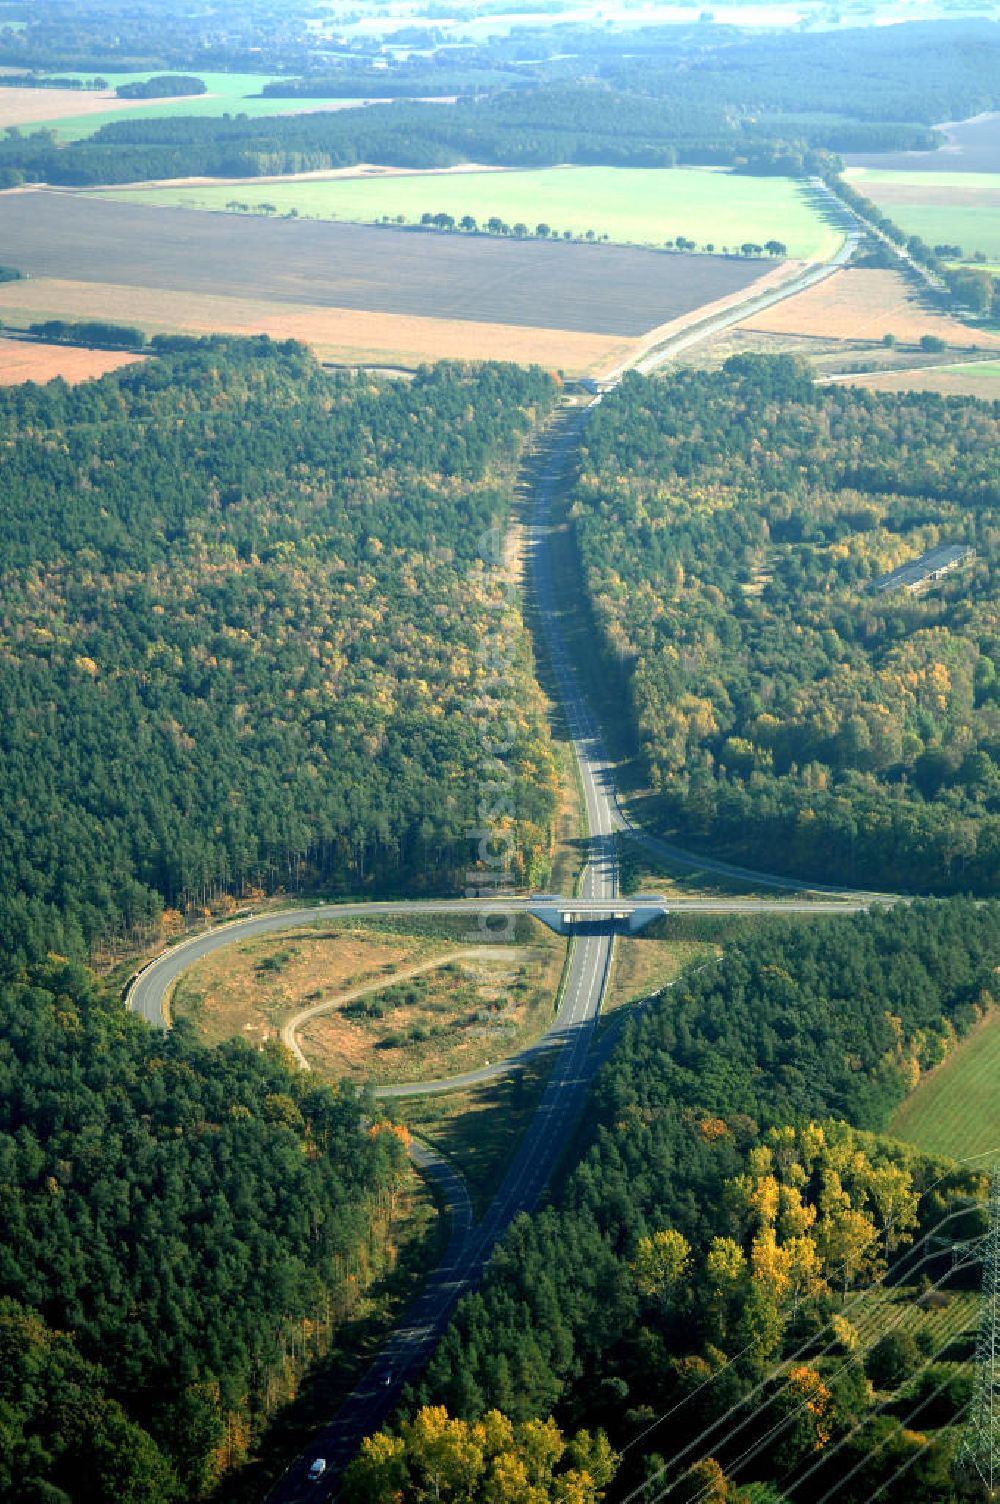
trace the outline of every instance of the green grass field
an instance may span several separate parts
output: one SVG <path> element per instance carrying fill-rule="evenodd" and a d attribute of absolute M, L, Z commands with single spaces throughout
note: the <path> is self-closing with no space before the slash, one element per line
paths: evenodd
<path fill-rule="evenodd" d="M 1000 360 L 959 363 L 942 367 L 941 369 L 950 370 L 1000 383 Z"/>
<path fill-rule="evenodd" d="M 1000 260 L 1000 174 L 929 172 L 909 172 L 866 169 L 850 175 L 852 184 L 879 205 L 901 228 L 924 239 L 929 244 L 958 244 L 967 258 L 977 251 L 994 260 Z"/>
<path fill-rule="evenodd" d="M 599 167 L 562 167 L 536 170 L 421 175 L 244 185 L 238 192 L 226 186 L 128 191 L 128 201 L 221 210 L 232 200 L 273 204 L 280 215 L 294 210 L 302 217 L 370 222 L 403 214 L 407 223 L 418 223 L 423 213 L 449 213 L 457 220 L 468 213 L 482 223 L 494 215 L 511 224 L 521 221 L 531 229 L 543 221 L 556 231 L 584 235 L 589 229 L 614 241 L 657 245 L 680 236 L 719 249 L 775 239 L 785 242 L 792 257 L 823 260 L 834 254 L 843 237 L 813 209 L 802 186 L 789 179 L 751 177 L 704 169 L 622 169 Z"/>
<path fill-rule="evenodd" d="M 996 1012 L 967 1039 L 943 1065 L 926 1077 L 898 1108 L 889 1125 L 889 1134 L 910 1142 L 925 1152 L 964 1158 L 1000 1147 L 1000 1015 Z"/>
<path fill-rule="evenodd" d="M 255 117 L 294 113 L 309 107 L 309 103 L 301 100 L 257 97 L 263 85 L 272 80 L 273 75 L 215 73 L 192 70 L 207 85 L 208 93 L 171 103 L 139 105 L 127 110 L 110 110 L 84 115 L 74 114 L 74 108 L 78 95 L 66 90 L 66 112 L 55 119 L 31 124 L 24 129 L 53 129 L 62 140 L 76 140 L 92 134 L 103 125 L 126 118 L 130 119 L 198 116 L 219 117 L 225 114 L 242 114 Z M 111 88 L 123 83 L 141 81 L 156 75 L 151 73 L 103 73 Z M 85 78 L 93 74 L 65 74 Z"/>

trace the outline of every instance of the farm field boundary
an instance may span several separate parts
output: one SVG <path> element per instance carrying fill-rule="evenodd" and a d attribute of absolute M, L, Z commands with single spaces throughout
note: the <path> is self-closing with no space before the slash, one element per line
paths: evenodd
<path fill-rule="evenodd" d="M 757 259 L 672 255 L 631 248 L 445 235 L 356 225 L 261 219 L 170 210 L 44 190 L 18 190 L 3 195 L 4 257 L 33 277 L 145 287 L 164 291 L 227 295 L 374 312 L 562 329 L 593 334 L 636 337 L 689 311 L 751 285 L 770 265 Z"/>
<path fill-rule="evenodd" d="M 566 166 L 531 170 L 469 171 L 462 174 L 397 173 L 324 179 L 271 181 L 264 196 L 255 194 L 252 184 L 238 198 L 255 202 L 263 196 L 279 214 L 327 220 L 370 223 L 399 216 L 414 225 L 424 213 L 447 213 L 459 222 L 467 214 L 483 225 L 493 216 L 511 225 L 521 222 L 532 232 L 540 222 L 561 233 L 607 237 L 611 242 L 660 246 L 681 236 L 702 246 L 735 249 L 745 242 L 781 241 L 793 258 L 825 260 L 834 255 L 844 237 L 819 214 L 804 185 L 789 178 L 750 176 L 703 168 L 648 169 Z M 105 190 L 102 196 L 162 206 L 225 211 L 235 199 L 227 184 Z"/>
<path fill-rule="evenodd" d="M 312 346 L 320 358 L 336 364 L 401 366 L 407 370 L 434 359 L 473 360 L 491 359 L 540 364 L 574 375 L 600 374 L 620 363 L 634 349 L 634 341 L 600 334 L 452 319 L 440 319 L 205 294 L 167 291 L 56 279 L 34 279 L 0 285 L 0 319 L 19 327 L 48 318 L 122 321 L 150 332 L 267 334 L 276 339 L 294 338 Z M 59 346 L 61 356 L 102 356 L 102 352 L 73 351 Z M 42 348 L 24 342 L 15 348 L 26 351 Z"/>

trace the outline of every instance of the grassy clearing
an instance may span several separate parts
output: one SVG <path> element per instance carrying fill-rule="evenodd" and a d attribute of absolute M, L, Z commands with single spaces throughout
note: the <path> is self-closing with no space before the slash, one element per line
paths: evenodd
<path fill-rule="evenodd" d="M 584 813 L 573 752 L 568 743 L 556 740 L 555 753 L 560 776 L 560 803 L 556 818 L 555 847 L 547 891 L 567 895 L 573 894 L 582 863 L 584 851 L 583 830 Z"/>
<path fill-rule="evenodd" d="M 441 1152 L 453 1159 L 466 1180 L 475 1215 L 480 1216 L 490 1204 L 503 1173 L 539 1103 L 551 1070 L 552 1056 L 542 1055 L 518 1072 L 470 1090 L 442 1095 L 402 1099 L 395 1104 L 400 1119 Z"/>
<path fill-rule="evenodd" d="M 1000 1012 L 994 1011 L 981 1023 L 941 1066 L 926 1076 L 900 1106 L 890 1122 L 889 1133 L 911 1143 L 924 1152 L 962 1158 L 1000 1148 Z"/>
<path fill-rule="evenodd" d="M 834 253 L 844 237 L 820 218 L 800 184 L 789 179 L 748 177 L 709 169 L 621 169 L 602 167 L 560 167 L 528 171 L 490 171 L 456 174 L 414 174 L 317 181 L 167 188 L 128 191 L 128 201 L 223 211 L 230 202 L 270 203 L 280 215 L 294 212 L 301 217 L 369 222 L 402 215 L 407 223 L 418 223 L 423 212 L 451 214 L 458 221 L 467 213 L 483 224 L 494 215 L 511 224 L 522 222 L 532 230 L 542 221 L 560 233 L 605 235 L 613 242 L 658 245 L 681 236 L 718 249 L 775 238 L 786 244 L 791 257 L 824 260 Z"/>
<path fill-rule="evenodd" d="M 640 1001 L 675 981 L 681 972 L 719 954 L 718 946 L 703 941 L 654 938 L 642 934 L 632 937 L 620 937 L 616 940 L 610 980 L 603 1011 L 607 1013 L 623 1006 Z"/>
<path fill-rule="evenodd" d="M 469 921 L 460 917 L 363 923 L 327 923 L 241 942 L 204 958 L 178 979 L 171 1001 L 172 1016 L 190 1018 L 207 1044 L 239 1036 L 258 1042 L 279 1037 L 283 1024 L 304 1008 L 331 1000 L 332 1006 L 303 1023 L 298 1041 L 312 1067 L 326 1077 L 388 1084 L 454 1074 L 512 1054 L 539 1035 L 550 1024 L 565 943 L 527 915 L 517 921 L 518 945 L 480 944 L 468 940 Z M 428 969 L 406 976 L 416 966 Z"/>
<path fill-rule="evenodd" d="M 668 897 L 761 897 L 779 900 L 782 896 L 799 897 L 803 895 L 772 888 L 746 880 L 728 877 L 698 866 L 672 861 L 665 857 L 659 857 L 623 834 L 620 839 L 623 887 L 627 893 L 655 893 Z M 647 820 L 656 823 L 655 799 L 640 794 L 640 799 L 646 798 Z M 638 798 L 632 807 L 638 811 L 642 806 Z"/>
<path fill-rule="evenodd" d="M 536 1039 L 551 1022 L 564 948 L 554 935 L 552 942 L 530 947 L 483 946 L 444 958 L 439 966 L 408 978 L 401 976 L 391 984 L 315 1016 L 299 1030 L 300 1045 L 313 1068 L 332 1078 L 354 1077 L 381 1085 L 451 1076 L 509 1056 Z"/>

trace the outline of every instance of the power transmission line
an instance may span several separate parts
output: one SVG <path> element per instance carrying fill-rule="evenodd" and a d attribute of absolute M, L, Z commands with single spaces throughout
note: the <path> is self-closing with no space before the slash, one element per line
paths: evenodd
<path fill-rule="evenodd" d="M 983 1258 L 982 1299 L 976 1348 L 973 1392 L 968 1419 L 956 1460 L 956 1473 L 979 1479 L 993 1499 L 1000 1488 L 1000 1161 L 994 1165 L 991 1175 L 990 1226 L 984 1243 Z"/>

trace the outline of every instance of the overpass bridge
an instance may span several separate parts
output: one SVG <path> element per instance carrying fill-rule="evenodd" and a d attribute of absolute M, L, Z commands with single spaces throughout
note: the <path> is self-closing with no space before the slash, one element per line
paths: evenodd
<path fill-rule="evenodd" d="M 559 935 L 590 934 L 634 934 L 668 913 L 667 900 L 660 895 L 641 895 L 628 898 L 616 897 L 608 899 L 590 898 L 567 898 L 556 895 L 529 897 L 525 905 L 527 911 Z"/>

